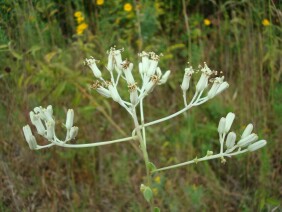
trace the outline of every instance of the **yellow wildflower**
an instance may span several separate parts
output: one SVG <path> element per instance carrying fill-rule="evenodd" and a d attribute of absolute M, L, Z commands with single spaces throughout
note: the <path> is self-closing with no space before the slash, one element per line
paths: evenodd
<path fill-rule="evenodd" d="M 74 16 L 78 18 L 78 17 L 82 17 L 82 12 L 80 11 L 76 11 L 74 14 Z"/>
<path fill-rule="evenodd" d="M 262 24 L 264 26 L 269 26 L 270 25 L 270 21 L 267 19 L 263 19 Z"/>
<path fill-rule="evenodd" d="M 82 23 L 84 21 L 84 17 L 82 16 L 78 17 L 77 16 L 76 20 L 78 24 Z"/>
<path fill-rule="evenodd" d="M 98 5 L 103 5 L 104 4 L 104 0 L 97 0 L 96 3 Z"/>
<path fill-rule="evenodd" d="M 79 35 L 81 35 L 84 31 L 84 30 L 88 28 L 88 25 L 85 23 L 81 23 L 83 24 L 78 25 L 76 29 L 76 33 Z"/>
<path fill-rule="evenodd" d="M 209 26 L 211 23 L 212 22 L 208 19 L 204 19 L 204 25 Z"/>
<path fill-rule="evenodd" d="M 160 176 L 156 176 L 154 179 L 155 182 L 159 184 L 161 181 L 161 180 Z"/>
<path fill-rule="evenodd" d="M 157 188 L 153 188 L 152 191 L 154 195 L 157 195 L 158 193 L 158 189 Z"/>
<path fill-rule="evenodd" d="M 126 3 L 125 5 L 124 3 L 124 9 L 126 12 L 130 12 L 132 9 L 132 5 L 130 3 Z"/>

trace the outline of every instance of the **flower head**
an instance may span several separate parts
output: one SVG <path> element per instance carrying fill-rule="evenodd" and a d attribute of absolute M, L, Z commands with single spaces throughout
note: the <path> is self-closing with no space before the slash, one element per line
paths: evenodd
<path fill-rule="evenodd" d="M 204 19 L 204 24 L 205 26 L 209 26 L 211 23 L 212 22 L 208 19 Z"/>
<path fill-rule="evenodd" d="M 130 3 L 126 3 L 125 5 L 124 3 L 124 11 L 128 12 L 132 11 L 132 7 L 133 8 L 131 4 Z"/>
<path fill-rule="evenodd" d="M 98 5 L 103 5 L 104 4 L 104 0 L 97 0 L 96 3 Z"/>
<path fill-rule="evenodd" d="M 263 19 L 262 24 L 262 25 L 266 27 L 270 25 L 270 21 L 268 19 Z"/>
<path fill-rule="evenodd" d="M 81 17 L 82 17 L 82 12 L 80 11 L 76 11 L 74 14 L 74 15 L 76 18 Z"/>

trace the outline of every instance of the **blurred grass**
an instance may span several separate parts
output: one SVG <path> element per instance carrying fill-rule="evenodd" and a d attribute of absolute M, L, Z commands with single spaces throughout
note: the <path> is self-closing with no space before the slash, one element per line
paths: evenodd
<path fill-rule="evenodd" d="M 281 3 L 277 1 L 198 1 L 194 0 L 188 1 L 159 0 L 151 1 L 98 1 L 92 1 L 2 0 L 0 4 L 0 91 L 0 127 L 0 211 L 144 211 L 145 202 L 139 191 L 139 185 L 143 182 L 144 170 L 143 162 L 131 145 L 123 144 L 91 149 L 75 150 L 56 148 L 35 152 L 29 150 L 22 136 L 21 127 L 28 122 L 28 113 L 34 106 L 53 104 L 58 122 L 63 123 L 67 108 L 74 108 L 76 112 L 76 124 L 80 129 L 78 142 L 82 143 L 120 137 L 124 134 L 130 134 L 132 124 L 127 118 L 127 114 L 111 101 L 107 101 L 88 89 L 88 85 L 93 79 L 92 73 L 83 65 L 84 58 L 92 55 L 104 64 L 106 59 L 105 51 L 114 45 L 126 48 L 124 57 L 136 62 L 138 52 L 142 49 L 164 53 L 161 63 L 161 69 L 170 69 L 173 73 L 167 85 L 157 89 L 146 101 L 145 114 L 149 121 L 177 110 L 182 104 L 182 97 L 178 89 L 187 60 L 195 66 L 205 61 L 215 70 L 222 70 L 231 86 L 222 96 L 168 123 L 155 126 L 148 130 L 149 154 L 152 161 L 158 166 L 180 162 L 202 155 L 208 150 L 218 148 L 216 128 L 219 118 L 232 110 L 237 114 L 235 126 L 236 132 L 241 132 L 249 121 L 254 123 L 256 132 L 269 141 L 267 147 L 261 151 L 231 159 L 224 166 L 218 161 L 212 161 L 158 174 L 154 183 L 155 202 L 164 211 L 270 211 L 276 208 L 281 210 L 282 184 L 281 135 L 282 131 L 281 40 Z M 76 35 L 77 22 L 73 14 L 77 11 L 81 11 L 88 26 L 81 35 Z M 124 11 L 124 3 L 131 3 L 134 10 Z M 262 25 L 264 19 L 268 20 L 271 25 Z M 183 11 L 183 3 L 186 10 L 186 23 Z M 212 24 L 205 25 L 204 19 L 208 19 Z"/>

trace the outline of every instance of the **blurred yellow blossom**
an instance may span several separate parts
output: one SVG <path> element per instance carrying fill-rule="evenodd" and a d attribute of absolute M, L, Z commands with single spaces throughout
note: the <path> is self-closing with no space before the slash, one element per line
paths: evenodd
<path fill-rule="evenodd" d="M 80 11 L 76 11 L 74 14 L 75 17 L 82 17 L 82 12 Z"/>
<path fill-rule="evenodd" d="M 126 3 L 125 5 L 124 3 L 124 9 L 126 12 L 130 12 L 132 9 L 132 5 L 130 3 Z"/>
<path fill-rule="evenodd" d="M 161 180 L 160 176 L 156 176 L 154 179 L 155 182 L 159 184 L 161 181 Z"/>
<path fill-rule="evenodd" d="M 103 5 L 104 4 L 104 0 L 97 0 L 96 3 L 98 5 Z"/>
<path fill-rule="evenodd" d="M 76 29 L 76 33 L 79 35 L 83 34 L 84 30 L 88 28 L 88 25 L 85 23 L 81 23 L 83 24 L 78 25 Z"/>
<path fill-rule="evenodd" d="M 81 23 L 84 22 L 84 17 L 82 16 L 78 17 L 77 16 L 76 20 L 79 25 Z"/>
<path fill-rule="evenodd" d="M 157 195 L 158 193 L 158 189 L 157 188 L 153 188 L 152 191 L 154 195 Z"/>
<path fill-rule="evenodd" d="M 270 25 L 270 21 L 267 19 L 263 19 L 262 23 L 264 27 L 265 26 L 269 26 Z"/>
<path fill-rule="evenodd" d="M 211 23 L 212 22 L 208 19 L 204 19 L 204 25 L 209 26 Z"/>

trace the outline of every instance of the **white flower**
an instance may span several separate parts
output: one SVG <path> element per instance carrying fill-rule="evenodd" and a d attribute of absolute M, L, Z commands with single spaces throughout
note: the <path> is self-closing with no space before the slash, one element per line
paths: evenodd
<path fill-rule="evenodd" d="M 180 86 L 183 91 L 186 92 L 189 88 L 190 81 L 191 77 L 194 72 L 193 68 L 191 67 L 187 68 L 185 68 L 185 72 L 183 78 L 183 80 L 181 86 Z"/>
<path fill-rule="evenodd" d="M 96 91 L 103 96 L 107 98 L 110 98 L 111 96 L 111 95 L 108 89 L 107 89 L 103 87 L 99 87 L 95 89 L 97 90 Z"/>
<path fill-rule="evenodd" d="M 45 128 L 41 120 L 37 114 L 36 116 L 32 110 L 30 113 L 30 119 L 33 125 L 35 126 L 38 133 L 38 134 L 43 135 L 45 134 Z"/>
<path fill-rule="evenodd" d="M 253 124 L 249 123 L 251 124 L 248 124 L 243 133 L 241 137 L 242 138 L 244 138 L 251 134 L 253 130 Z"/>
<path fill-rule="evenodd" d="M 141 72 L 142 74 L 147 72 L 149 67 L 149 53 L 148 53 L 144 51 L 142 51 L 142 53 L 137 54 L 141 57 L 142 63 L 141 62 L 142 66 L 142 72 Z"/>
<path fill-rule="evenodd" d="M 70 129 L 70 139 L 74 139 L 77 135 L 78 133 L 78 127 L 74 126 Z"/>
<path fill-rule="evenodd" d="M 261 140 L 259 141 L 258 141 L 250 145 L 249 145 L 247 149 L 252 152 L 253 151 L 257 150 L 263 147 L 267 144 L 266 140 Z"/>
<path fill-rule="evenodd" d="M 227 114 L 226 118 L 225 129 L 225 133 L 227 133 L 230 129 L 232 125 L 235 118 L 235 114 L 230 112 L 230 113 Z"/>
<path fill-rule="evenodd" d="M 218 132 L 219 134 L 223 134 L 225 130 L 226 118 L 224 117 L 222 117 L 219 122 L 218 128 Z"/>
<path fill-rule="evenodd" d="M 108 57 L 108 62 L 106 67 L 108 71 L 112 72 L 114 69 L 114 59 L 113 52 L 111 51 L 107 54 L 109 54 Z"/>
<path fill-rule="evenodd" d="M 147 76 L 151 76 L 155 74 L 158 63 L 158 60 L 150 60 L 150 64 L 149 68 L 147 72 Z"/>
<path fill-rule="evenodd" d="M 226 141 L 226 145 L 227 149 L 231 149 L 235 144 L 236 138 L 236 134 L 234 132 L 230 132 L 227 137 Z"/>
<path fill-rule="evenodd" d="M 201 70 L 202 73 L 200 78 L 196 86 L 196 91 L 199 92 L 203 91 L 208 85 L 208 81 L 210 76 L 214 73 L 207 65 L 208 64 L 204 63 L 204 67 Z"/>
<path fill-rule="evenodd" d="M 68 130 L 70 130 L 73 125 L 74 119 L 74 113 L 73 109 L 68 109 L 67 113 L 66 124 L 65 125 Z"/>
<path fill-rule="evenodd" d="M 118 69 L 117 68 L 118 74 L 119 72 L 118 70 L 121 70 L 122 68 L 122 59 L 121 52 L 125 50 L 123 48 L 121 49 L 116 50 L 114 49 L 113 53 L 115 61 L 115 63 Z"/>
<path fill-rule="evenodd" d="M 165 72 L 164 75 L 163 74 L 160 80 L 159 79 L 158 85 L 162 85 L 162 84 L 166 83 L 170 75 L 171 71 L 169 70 Z"/>
<path fill-rule="evenodd" d="M 98 62 L 98 60 L 96 60 L 92 57 L 88 58 L 90 59 L 85 59 L 85 64 L 87 64 L 91 69 L 93 73 L 96 78 L 101 78 L 102 76 L 102 74 L 98 67 L 97 68 L 96 62 Z"/>
<path fill-rule="evenodd" d="M 54 137 L 54 129 L 55 125 L 54 121 L 48 121 L 46 124 L 47 129 L 47 133 L 46 137 L 50 142 Z"/>
<path fill-rule="evenodd" d="M 23 127 L 23 132 L 26 140 L 30 148 L 30 149 L 35 150 L 33 149 L 37 149 L 37 143 L 35 138 L 32 133 L 29 125 L 27 125 Z"/>
<path fill-rule="evenodd" d="M 127 87 L 129 87 L 130 95 L 130 102 L 134 105 L 136 105 L 138 102 L 139 101 L 137 89 L 135 84 L 130 85 Z"/>
<path fill-rule="evenodd" d="M 227 82 L 223 82 L 219 87 L 217 90 L 215 95 L 219 95 L 221 93 L 229 87 L 229 84 Z"/>
<path fill-rule="evenodd" d="M 222 83 L 223 83 L 224 77 L 216 77 L 211 88 L 208 93 L 208 95 L 207 95 L 209 99 L 213 98 L 216 94 L 217 91 Z"/>
<path fill-rule="evenodd" d="M 111 84 L 109 84 L 108 88 L 112 98 L 114 101 L 119 102 L 121 101 L 121 98 L 116 88 L 116 86 L 114 86 Z"/>
<path fill-rule="evenodd" d="M 253 133 L 249 135 L 244 138 L 243 138 L 236 144 L 240 147 L 244 147 L 247 146 L 256 141 L 257 141 L 258 137 L 255 133 Z"/>
<path fill-rule="evenodd" d="M 126 80 L 128 85 L 133 84 L 135 83 L 132 73 L 133 67 L 133 63 L 129 63 L 128 61 L 124 61 L 123 64 L 124 67 L 123 71 L 125 75 Z"/>

